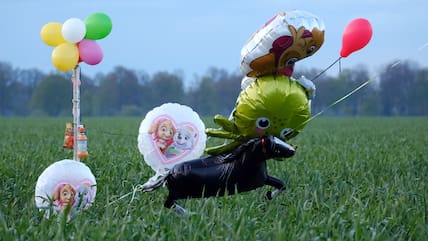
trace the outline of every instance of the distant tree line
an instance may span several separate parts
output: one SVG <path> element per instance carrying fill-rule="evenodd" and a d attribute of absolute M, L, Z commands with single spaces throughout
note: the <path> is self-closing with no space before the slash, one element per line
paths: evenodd
<path fill-rule="evenodd" d="M 81 114 L 87 116 L 142 116 L 151 109 L 164 103 L 173 102 L 184 104 L 191 107 L 202 116 L 210 116 L 216 114 L 228 115 L 233 108 L 240 91 L 241 73 L 229 73 L 225 70 L 216 68 L 209 68 L 204 75 L 196 78 L 192 85 L 185 87 L 183 78 L 180 73 L 158 72 L 150 76 L 146 73 L 119 66 L 107 74 L 99 73 L 93 78 L 81 74 Z M 352 69 L 346 69 L 334 76 L 322 75 L 314 81 L 317 88 L 316 97 L 312 102 L 312 112 L 316 113 L 323 110 L 367 80 L 377 78 L 367 86 L 340 103 L 326 110 L 324 115 L 381 115 L 385 116 L 410 115 L 428 115 L 428 69 L 419 67 L 410 61 L 404 61 L 397 64 L 388 65 L 375 76 L 371 76 L 365 65 Z M 18 69 L 5 62 L 0 62 L 0 116 L 71 116 L 72 102 L 72 94 L 71 73 L 53 72 L 47 74 L 37 69 Z M 296 71 L 294 76 L 304 75 L 310 79 L 320 73 L 319 69 Z"/>

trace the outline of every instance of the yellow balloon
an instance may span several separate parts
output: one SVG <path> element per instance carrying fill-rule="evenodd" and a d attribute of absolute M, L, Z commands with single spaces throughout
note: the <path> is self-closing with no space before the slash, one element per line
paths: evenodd
<path fill-rule="evenodd" d="M 79 55 L 78 48 L 76 44 L 70 43 L 63 43 L 53 49 L 52 56 L 52 60 L 53 64 L 58 70 L 63 71 L 68 71 L 74 68 L 78 63 Z"/>
<path fill-rule="evenodd" d="M 62 35 L 62 23 L 52 22 L 45 24 L 42 28 L 40 34 L 42 41 L 46 44 L 54 47 L 66 42 Z"/>

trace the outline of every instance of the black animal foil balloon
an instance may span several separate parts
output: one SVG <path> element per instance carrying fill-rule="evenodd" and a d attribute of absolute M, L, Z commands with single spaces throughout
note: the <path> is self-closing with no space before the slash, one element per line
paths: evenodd
<path fill-rule="evenodd" d="M 169 170 L 166 176 L 159 179 L 155 182 L 143 184 L 142 192 L 152 191 L 164 184 L 168 187 L 169 193 L 164 204 L 165 208 L 170 208 L 174 207 L 178 210 L 185 210 L 176 204 L 176 200 L 191 198 L 199 198 L 215 196 L 230 195 L 237 193 L 250 191 L 268 184 L 277 190 L 266 192 L 266 198 L 271 199 L 277 192 L 285 189 L 285 184 L 280 180 L 269 175 L 266 166 L 266 160 L 276 158 L 287 158 L 294 155 L 295 149 L 291 146 L 278 138 L 271 135 L 251 139 L 234 150 L 231 153 L 197 159 L 178 164 Z"/>

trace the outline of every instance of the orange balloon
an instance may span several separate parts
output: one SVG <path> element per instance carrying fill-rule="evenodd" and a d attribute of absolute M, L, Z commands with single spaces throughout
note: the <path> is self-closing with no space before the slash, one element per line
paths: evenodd
<path fill-rule="evenodd" d="M 52 56 L 52 60 L 53 64 L 58 70 L 63 71 L 67 71 L 71 70 L 78 64 L 79 56 L 78 48 L 76 44 L 70 43 L 63 43 L 53 49 Z"/>
<path fill-rule="evenodd" d="M 51 22 L 46 24 L 42 27 L 40 34 L 40 36 L 43 42 L 48 45 L 54 47 L 66 42 L 62 35 L 62 24 L 60 23 L 55 22 Z"/>

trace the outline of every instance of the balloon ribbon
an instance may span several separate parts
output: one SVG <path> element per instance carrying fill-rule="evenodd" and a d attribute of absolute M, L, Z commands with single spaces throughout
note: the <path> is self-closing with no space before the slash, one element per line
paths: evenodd
<path fill-rule="evenodd" d="M 369 79 L 351 91 L 349 93 L 338 99 L 322 110 L 316 114 L 314 115 L 306 121 L 301 124 L 301 126 L 303 126 L 315 118 L 319 116 L 325 112 L 327 110 L 331 108 L 349 97 L 367 85 L 371 82 L 375 80 L 377 78 L 376 76 Z"/>
<path fill-rule="evenodd" d="M 334 62 L 325 69 L 318 74 L 313 78 L 310 80 L 313 81 L 319 77 L 329 69 L 333 66 L 339 61 L 340 61 L 342 57 L 339 57 L 339 58 L 334 61 Z"/>

